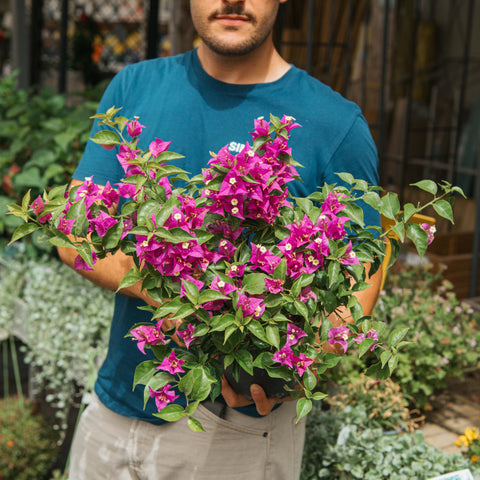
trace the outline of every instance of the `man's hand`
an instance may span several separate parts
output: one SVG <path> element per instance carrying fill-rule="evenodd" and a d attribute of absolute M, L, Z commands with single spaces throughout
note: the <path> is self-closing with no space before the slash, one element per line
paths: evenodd
<path fill-rule="evenodd" d="M 262 387 L 256 384 L 252 384 L 250 388 L 250 393 L 252 397 L 253 401 L 248 400 L 244 395 L 239 394 L 234 391 L 228 382 L 224 376 L 222 379 L 222 394 L 228 406 L 233 408 L 255 404 L 257 411 L 260 415 L 265 415 L 269 414 L 277 403 L 294 400 L 290 395 L 281 399 L 277 398 L 271 398 L 267 397 Z"/>

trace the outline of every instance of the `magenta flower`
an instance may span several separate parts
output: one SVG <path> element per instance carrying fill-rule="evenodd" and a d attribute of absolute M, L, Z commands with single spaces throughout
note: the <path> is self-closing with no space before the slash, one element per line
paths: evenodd
<path fill-rule="evenodd" d="M 211 289 L 214 290 L 221 292 L 223 295 L 227 296 L 232 292 L 236 290 L 235 286 L 229 283 L 227 283 L 222 280 L 221 281 L 218 275 L 214 278 L 214 279 L 211 284 Z"/>
<path fill-rule="evenodd" d="M 218 250 L 219 254 L 223 256 L 228 259 L 232 258 L 234 251 L 238 248 L 236 247 L 235 247 L 233 243 L 228 240 L 224 239 L 222 239 L 219 243 Z"/>
<path fill-rule="evenodd" d="M 349 336 L 349 332 L 350 332 L 349 328 L 344 326 L 339 326 L 341 327 L 330 328 L 328 334 L 328 341 L 331 345 L 340 344 L 345 354 L 346 350 L 347 352 L 348 345 L 347 341 Z"/>
<path fill-rule="evenodd" d="M 166 142 L 161 140 L 162 139 L 155 138 L 155 140 L 150 143 L 149 148 L 150 153 L 156 158 L 157 158 L 159 154 L 165 151 L 167 151 L 171 143 L 171 141 Z"/>
<path fill-rule="evenodd" d="M 227 275 L 232 278 L 238 277 L 242 277 L 244 273 L 246 266 L 242 265 L 232 264 L 226 272 Z"/>
<path fill-rule="evenodd" d="M 132 137 L 138 137 L 141 133 L 143 129 L 145 126 L 139 123 L 138 120 L 139 117 L 135 116 L 133 120 L 129 122 L 125 122 L 127 127 L 127 133 Z"/>
<path fill-rule="evenodd" d="M 308 367 L 309 366 L 313 363 L 313 360 L 305 355 L 304 353 L 300 353 L 298 357 L 294 355 L 293 362 L 294 366 L 297 370 L 299 376 L 303 376 L 303 375 Z"/>
<path fill-rule="evenodd" d="M 237 306 L 241 309 L 244 317 L 252 316 L 255 318 L 259 318 L 263 313 L 265 309 L 265 305 L 262 298 L 250 297 L 240 292 Z"/>
<path fill-rule="evenodd" d="M 427 245 L 429 245 L 433 242 L 435 233 L 436 231 L 436 227 L 427 223 L 424 223 L 419 226 L 427 233 L 428 238 Z"/>
<path fill-rule="evenodd" d="M 164 408 L 170 403 L 179 397 L 179 395 L 176 395 L 174 391 L 171 391 L 171 385 L 166 385 L 158 391 L 153 390 L 149 385 L 150 396 L 155 398 L 156 406 L 159 412 Z"/>
<path fill-rule="evenodd" d="M 91 223 L 95 228 L 96 231 L 99 236 L 104 237 L 107 230 L 113 226 L 118 223 L 118 220 L 112 217 L 102 210 L 96 218 L 92 219 Z"/>
<path fill-rule="evenodd" d="M 290 323 L 288 323 L 287 328 L 287 332 L 286 345 L 291 346 L 297 344 L 301 337 L 302 338 L 307 336 L 307 335 L 303 330 L 294 324 Z"/>
<path fill-rule="evenodd" d="M 370 338 L 376 341 L 378 340 L 379 336 L 377 331 L 373 329 L 371 329 L 366 335 L 363 333 L 359 334 L 358 336 L 354 338 L 354 341 L 358 344 L 359 344 L 366 338 Z M 370 351 L 372 351 L 376 348 L 377 344 L 372 344 L 370 348 Z"/>
<path fill-rule="evenodd" d="M 166 371 L 173 375 L 179 373 L 186 373 L 181 367 L 185 361 L 176 357 L 173 349 L 169 356 L 164 358 L 161 364 L 156 368 L 158 369 Z"/>
<path fill-rule="evenodd" d="M 94 269 L 79 255 L 77 255 L 74 261 L 74 269 L 77 270 L 93 271 Z M 92 252 L 93 264 L 95 264 L 97 260 L 97 256 L 95 252 L 93 250 Z"/>
<path fill-rule="evenodd" d="M 311 290 L 310 286 L 307 286 L 302 289 L 298 298 L 302 303 L 306 303 L 309 298 L 311 298 L 315 301 L 317 301 L 317 295 Z"/>
<path fill-rule="evenodd" d="M 155 326 L 143 325 L 137 327 L 131 330 L 130 332 L 133 336 L 132 340 L 138 341 L 137 346 L 142 353 L 145 354 L 145 345 L 156 345 L 159 343 L 166 344 L 165 336 L 161 328 L 163 318 L 157 322 Z"/>
<path fill-rule="evenodd" d="M 349 241 L 347 248 L 347 249 L 340 259 L 340 262 L 345 265 L 358 265 L 361 263 L 360 262 L 356 254 L 353 250 L 352 243 Z"/>
<path fill-rule="evenodd" d="M 278 362 L 282 365 L 292 368 L 294 367 L 295 356 L 289 345 L 285 345 L 285 346 L 281 348 L 281 349 L 274 353 L 273 357 L 272 357 L 274 361 Z"/>
<path fill-rule="evenodd" d="M 39 194 L 30 206 L 31 207 L 33 211 L 37 216 L 43 211 L 44 207 L 48 202 L 43 202 L 42 198 Z"/>
<path fill-rule="evenodd" d="M 339 198 L 343 198 L 346 196 L 339 192 L 329 192 L 326 198 L 321 207 L 322 212 L 324 213 L 328 212 L 335 215 L 339 212 L 345 208 L 345 205 L 339 202 Z"/>
<path fill-rule="evenodd" d="M 281 261 L 281 258 L 275 255 L 268 249 L 264 246 L 258 245 L 252 243 L 252 255 L 250 259 L 251 267 L 253 270 L 257 268 L 271 275 L 275 269 Z"/>
<path fill-rule="evenodd" d="M 101 191 L 100 195 L 100 199 L 107 208 L 111 208 L 114 205 L 118 204 L 119 200 L 119 194 L 116 190 L 112 188 L 109 182 L 110 181 L 107 181 L 105 186 L 104 187 Z"/>
<path fill-rule="evenodd" d="M 275 294 L 282 292 L 284 290 L 283 287 L 284 281 L 280 279 L 271 279 L 267 277 L 265 279 L 265 286 L 268 292 Z"/>
<path fill-rule="evenodd" d="M 45 223 L 49 221 L 52 217 L 52 214 L 50 213 L 47 214 L 42 216 L 38 218 L 38 221 L 41 223 Z"/>
<path fill-rule="evenodd" d="M 75 219 L 68 219 L 64 216 L 59 216 L 59 222 L 57 228 L 64 233 L 68 235 L 71 233 Z"/>
<path fill-rule="evenodd" d="M 191 324 L 188 324 L 187 328 L 182 330 L 176 330 L 176 332 L 179 338 L 182 339 L 188 349 L 192 341 L 198 338 L 194 336 L 193 333 L 195 329 L 194 325 L 190 323 Z"/>

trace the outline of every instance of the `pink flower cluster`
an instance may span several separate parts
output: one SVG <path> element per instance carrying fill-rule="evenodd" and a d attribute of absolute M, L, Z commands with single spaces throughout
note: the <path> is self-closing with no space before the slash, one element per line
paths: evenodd
<path fill-rule="evenodd" d="M 295 355 L 292 349 L 293 346 L 299 343 L 300 339 L 308 335 L 296 325 L 289 323 L 287 326 L 287 336 L 285 345 L 279 350 L 274 353 L 273 360 L 280 363 L 281 365 L 296 369 L 300 377 L 304 374 L 306 370 L 314 361 L 303 353 Z"/>
<path fill-rule="evenodd" d="M 345 326 L 340 326 L 338 327 L 330 328 L 328 334 L 328 342 L 332 345 L 339 344 L 346 354 L 348 347 L 348 341 L 350 334 L 350 329 Z M 352 339 L 359 345 L 364 339 L 369 338 L 375 341 L 379 338 L 377 330 L 372 329 L 365 333 L 361 333 Z M 372 352 L 375 348 L 377 344 L 373 343 L 370 348 Z"/>

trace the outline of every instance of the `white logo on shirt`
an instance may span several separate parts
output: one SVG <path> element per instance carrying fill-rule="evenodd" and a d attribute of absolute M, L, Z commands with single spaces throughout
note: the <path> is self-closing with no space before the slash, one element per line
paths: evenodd
<path fill-rule="evenodd" d="M 231 141 L 228 147 L 229 151 L 232 153 L 240 153 L 243 149 L 245 146 L 245 144 L 240 143 Z"/>

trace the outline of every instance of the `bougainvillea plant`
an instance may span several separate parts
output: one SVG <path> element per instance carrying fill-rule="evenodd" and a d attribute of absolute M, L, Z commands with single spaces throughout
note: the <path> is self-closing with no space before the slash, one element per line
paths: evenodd
<path fill-rule="evenodd" d="M 137 144 L 144 127 L 137 118 L 131 120 L 116 114 L 121 110 L 114 107 L 94 117 L 104 128 L 91 139 L 107 149 L 114 148 L 126 174 L 120 184 L 98 187 L 92 177 L 67 191 L 67 186 L 57 187 L 32 200 L 27 193 L 21 205 L 10 205 L 10 212 L 27 222 L 16 230 L 12 242 L 41 228 L 52 244 L 75 248 L 78 254 L 75 264 L 76 269 L 93 269 L 96 261 L 119 250 L 132 257 L 135 265 L 122 280 L 119 289 L 139 283 L 160 306 L 141 307 L 152 312 L 152 322 L 133 325 L 128 334 L 141 350 L 151 349 L 156 359 L 139 363 L 132 383 L 145 385 L 145 403 L 153 396 L 160 417 L 172 422 L 186 416 L 191 429 L 202 429 L 192 416 L 200 401 L 220 395 L 222 374 L 229 368 L 232 379 L 259 371 L 283 382 L 285 392 L 296 397 L 298 419 L 310 412 L 312 401 L 326 397 L 320 388 L 323 372 L 336 366 L 344 354 L 372 355 L 368 374 L 386 378 L 394 368 L 407 330 L 394 331 L 385 340 L 382 325 L 364 314 L 354 294 L 367 288 L 365 264 L 370 265 L 372 275 L 382 264 L 386 235 L 395 231 L 394 246 L 409 237 L 423 256 L 432 232 L 408 220 L 430 204 L 442 216 L 452 221 L 453 195 L 462 191 L 445 182 L 439 185 L 426 179 L 416 185 L 432 194 L 432 200 L 424 206 L 405 204 L 401 210 L 398 198 L 347 173 L 338 173 L 344 186 L 324 185 L 306 198 L 291 198 L 287 183 L 300 178 L 288 141 L 291 131 L 299 125 L 290 116 L 255 119 L 251 143 L 235 156 L 225 147 L 211 157 L 207 168 L 192 178 L 170 163 L 181 156 L 168 150 L 170 143 L 156 138 L 144 152 Z M 387 233 L 377 226 L 365 226 L 360 200 L 393 221 Z M 331 322 L 341 309 L 350 310 L 352 323 Z M 182 319 L 179 326 L 168 329 L 163 323 L 165 318 Z M 182 391 L 188 400 L 185 407 L 173 402 Z M 337 345 L 341 354 L 324 351 L 324 344 Z M 111 207 L 120 201 L 120 212 L 111 214 Z M 181 342 L 171 342 L 172 335 Z"/>

